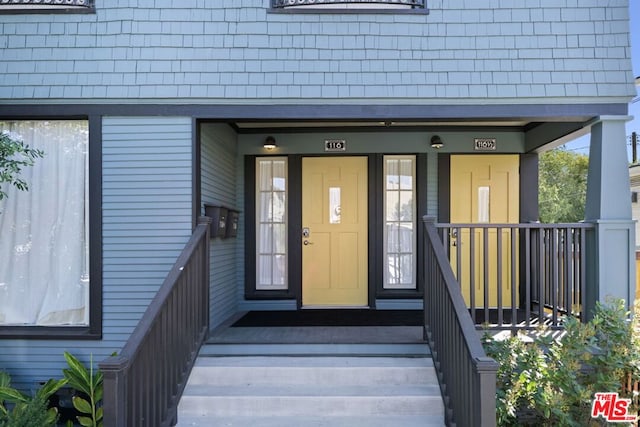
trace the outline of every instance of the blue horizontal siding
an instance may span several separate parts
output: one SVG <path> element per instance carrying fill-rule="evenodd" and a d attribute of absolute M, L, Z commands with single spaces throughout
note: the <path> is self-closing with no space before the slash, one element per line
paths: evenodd
<path fill-rule="evenodd" d="M 202 167 L 201 176 L 202 204 L 222 205 L 238 210 L 237 199 L 236 171 L 237 149 L 237 137 L 234 131 L 227 125 L 215 124 L 202 124 L 201 131 L 201 158 Z M 215 238 L 211 242 L 210 277 L 210 328 L 214 329 L 235 313 L 237 308 L 236 290 L 240 284 L 236 268 L 237 248 L 240 244 L 240 237 L 225 239 Z"/>

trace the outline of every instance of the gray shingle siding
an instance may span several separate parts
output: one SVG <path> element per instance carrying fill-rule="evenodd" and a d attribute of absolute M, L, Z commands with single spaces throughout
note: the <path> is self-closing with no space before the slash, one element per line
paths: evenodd
<path fill-rule="evenodd" d="M 245 0 L 205 2 L 174 0 L 139 1 L 116 0 L 99 2 L 95 15 L 3 15 L 0 25 L 0 74 L 0 102 L 35 99 L 92 101 L 105 100 L 206 100 L 224 103 L 339 99 L 416 102 L 458 103 L 482 100 L 486 102 L 546 102 L 540 98 L 564 98 L 564 102 L 624 101 L 634 95 L 629 48 L 628 0 L 524 0 L 520 2 L 456 0 L 429 0 L 429 14 L 293 14 L 269 13 L 269 0 Z"/>

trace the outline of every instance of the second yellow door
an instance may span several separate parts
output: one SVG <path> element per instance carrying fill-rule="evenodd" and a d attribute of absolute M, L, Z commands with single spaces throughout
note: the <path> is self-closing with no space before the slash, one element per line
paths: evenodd
<path fill-rule="evenodd" d="M 309 157 L 302 160 L 302 222 L 303 228 L 301 232 L 302 250 L 302 306 L 347 307 L 363 307 L 368 305 L 368 280 L 367 199 L 367 157 Z"/>
<path fill-rule="evenodd" d="M 507 223 L 517 224 L 519 220 L 519 155 L 452 155 L 451 160 L 451 223 L 470 223 L 474 224 Z M 483 241 L 483 231 L 477 228 L 474 234 L 474 254 L 469 252 L 471 246 L 469 229 L 462 230 L 459 236 L 453 236 L 451 251 L 452 267 L 457 274 L 457 250 L 459 245 L 462 254 L 460 283 L 466 302 L 470 304 L 471 287 L 474 288 L 474 307 L 484 307 L 484 291 L 485 267 L 488 268 L 489 307 L 498 307 L 497 286 L 499 276 L 501 283 L 501 307 L 510 307 L 512 298 L 512 277 L 517 274 L 517 265 L 511 265 L 511 239 L 518 240 L 517 232 L 512 235 L 508 229 L 502 230 L 500 238 L 503 255 L 500 263 L 502 270 L 498 276 L 497 269 L 497 231 L 494 227 L 488 231 L 487 258 L 482 255 L 485 245 Z M 474 263 L 474 272 L 472 281 L 470 263 Z"/>

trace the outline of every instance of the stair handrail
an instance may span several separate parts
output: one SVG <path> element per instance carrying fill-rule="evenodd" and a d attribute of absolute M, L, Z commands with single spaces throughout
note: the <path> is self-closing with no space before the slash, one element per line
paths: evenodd
<path fill-rule="evenodd" d="M 442 243 L 438 236 L 434 216 L 423 216 L 425 231 L 424 244 L 424 323 L 425 337 L 430 346 L 446 408 L 446 425 L 496 427 L 496 374 L 499 366 L 494 359 L 487 357 L 461 293 Z"/>
<path fill-rule="evenodd" d="M 104 387 L 103 410 L 105 427 L 151 427 L 176 425 L 177 419 L 177 406 L 200 348 L 208 333 L 209 317 L 209 227 L 211 217 L 199 217 L 194 232 L 124 346 L 118 355 L 112 356 L 99 363 L 99 369 L 104 373 Z"/>

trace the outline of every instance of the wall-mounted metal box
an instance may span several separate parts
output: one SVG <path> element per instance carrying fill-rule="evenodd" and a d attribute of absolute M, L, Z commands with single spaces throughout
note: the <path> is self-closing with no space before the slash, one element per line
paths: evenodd
<path fill-rule="evenodd" d="M 238 231 L 239 213 L 238 211 L 229 209 L 228 212 L 227 222 L 226 233 L 225 237 L 236 237 Z"/>
<path fill-rule="evenodd" d="M 209 205 L 205 205 L 205 215 L 213 219 L 210 226 L 210 238 L 219 237 L 226 237 L 227 222 L 228 214 L 228 209 L 224 207 L 218 206 Z"/>

